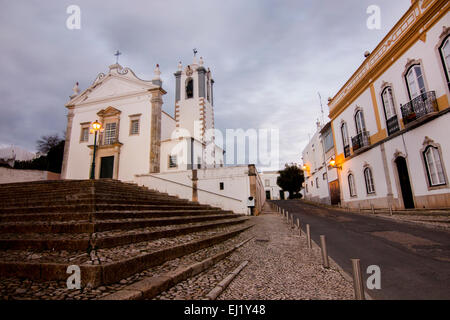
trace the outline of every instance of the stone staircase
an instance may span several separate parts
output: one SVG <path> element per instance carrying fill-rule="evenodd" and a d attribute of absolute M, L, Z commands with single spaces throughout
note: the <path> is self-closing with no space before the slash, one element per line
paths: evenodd
<path fill-rule="evenodd" d="M 78 265 L 81 270 L 81 282 L 83 287 L 95 287 L 116 283 L 150 268 L 159 266 L 228 241 L 248 230 L 253 225 L 248 217 L 240 216 L 231 212 L 177 198 L 128 183 L 105 179 L 105 180 L 85 180 L 41 181 L 0 185 L 0 280 L 9 278 L 28 279 L 39 282 L 52 281 L 64 281 L 68 279 L 67 268 L 71 265 Z"/>

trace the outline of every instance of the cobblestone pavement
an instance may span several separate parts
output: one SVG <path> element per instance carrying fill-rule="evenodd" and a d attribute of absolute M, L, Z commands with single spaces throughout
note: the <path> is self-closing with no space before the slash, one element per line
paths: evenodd
<path fill-rule="evenodd" d="M 155 298 L 164 300 L 205 299 L 206 295 L 222 280 L 234 270 L 242 262 L 248 259 L 249 263 L 218 298 L 220 300 L 297 300 L 353 299 L 353 287 L 351 283 L 345 280 L 334 264 L 330 269 L 324 269 L 321 264 L 321 255 L 319 247 L 308 249 L 305 236 L 299 237 L 297 229 L 291 229 L 280 215 L 273 213 L 268 213 L 254 218 L 252 222 L 257 225 L 245 234 L 256 237 L 241 248 L 211 268 L 195 277 L 182 282 Z"/>

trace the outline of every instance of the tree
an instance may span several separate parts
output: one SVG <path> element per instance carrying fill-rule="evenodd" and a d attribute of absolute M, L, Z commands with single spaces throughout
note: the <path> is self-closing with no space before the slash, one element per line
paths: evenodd
<path fill-rule="evenodd" d="M 50 171 L 56 173 L 61 173 L 64 150 L 65 141 L 60 139 L 58 136 L 54 135 L 55 136 L 44 136 L 38 141 L 38 145 L 39 151 L 44 152 L 47 147 L 49 147 L 46 153 L 46 155 L 42 155 L 39 157 L 29 161 L 16 161 L 14 165 L 14 169 L 20 169 L 41 170 Z M 58 144 L 52 145 L 56 142 L 55 137 L 59 139 Z"/>
<path fill-rule="evenodd" d="M 277 179 L 277 185 L 284 191 L 289 191 L 289 199 L 293 199 L 299 197 L 299 192 L 301 188 L 304 181 L 304 173 L 297 165 L 293 164 L 290 165 L 286 164 L 285 169 L 279 172 L 280 175 Z"/>
<path fill-rule="evenodd" d="M 37 139 L 37 149 L 40 153 L 45 155 L 49 152 L 51 148 L 56 147 L 62 140 L 57 133 L 53 135 L 46 135 L 42 136 L 38 141 Z"/>

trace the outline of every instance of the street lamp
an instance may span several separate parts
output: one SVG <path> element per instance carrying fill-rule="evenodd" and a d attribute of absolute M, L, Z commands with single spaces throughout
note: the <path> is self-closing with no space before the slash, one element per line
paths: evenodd
<path fill-rule="evenodd" d="M 334 168 L 338 169 L 342 169 L 342 166 L 337 165 L 336 160 L 333 158 L 331 158 L 330 162 L 329 160 L 329 165 Z"/>
<path fill-rule="evenodd" d="M 93 158 L 92 162 L 91 169 L 90 179 L 95 179 L 95 163 L 96 151 L 97 135 L 98 131 L 100 131 L 102 127 L 101 123 L 97 122 L 99 121 L 97 119 L 92 125 L 91 133 L 94 133 L 95 135 L 94 139 Z"/>

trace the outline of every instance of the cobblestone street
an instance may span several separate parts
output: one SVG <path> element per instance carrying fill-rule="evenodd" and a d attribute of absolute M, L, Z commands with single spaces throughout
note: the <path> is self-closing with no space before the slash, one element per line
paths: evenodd
<path fill-rule="evenodd" d="M 250 261 L 247 265 L 223 292 L 219 295 L 218 300 L 318 300 L 333 299 L 338 300 L 353 299 L 353 286 L 339 272 L 337 266 L 332 264 L 331 269 L 323 269 L 320 248 L 316 246 L 308 250 L 305 234 L 299 237 L 297 229 L 290 228 L 280 215 L 274 212 L 266 212 L 260 216 L 252 218 L 252 222 L 257 224 L 245 234 L 245 237 L 255 237 L 237 251 L 211 268 L 191 279 L 184 281 L 167 291 L 160 294 L 156 299 L 166 300 L 205 299 L 207 294 L 224 278 L 229 274 L 243 261 Z"/>
<path fill-rule="evenodd" d="M 267 213 L 255 218 L 256 225 L 252 230 L 255 238 L 242 249 L 235 253 L 236 259 L 249 261 L 248 265 L 234 280 L 229 286 L 217 299 L 223 300 L 234 299 L 251 300 L 268 299 L 277 300 L 281 299 L 288 300 L 345 299 L 353 299 L 353 286 L 341 274 L 336 266 L 332 264 L 330 269 L 325 269 L 321 266 L 322 261 L 320 248 L 314 245 L 312 249 L 308 249 L 305 235 L 298 237 L 298 230 L 290 228 L 280 215 L 273 213 Z"/>

